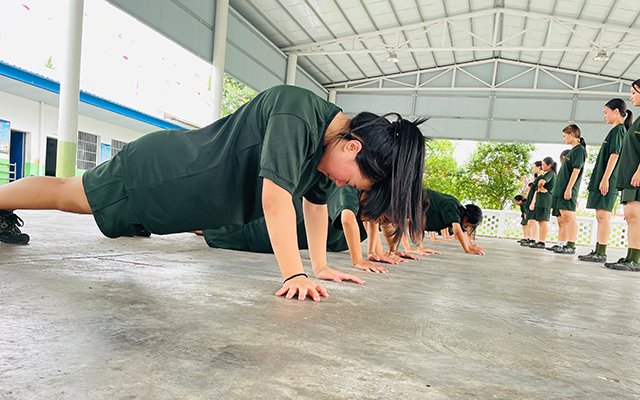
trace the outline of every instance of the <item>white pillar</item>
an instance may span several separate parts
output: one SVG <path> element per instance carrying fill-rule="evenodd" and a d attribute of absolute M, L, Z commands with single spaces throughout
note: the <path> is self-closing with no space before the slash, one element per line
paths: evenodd
<path fill-rule="evenodd" d="M 285 84 L 287 85 L 295 85 L 296 80 L 297 64 L 298 55 L 296 54 L 288 54 L 287 65 L 286 79 Z"/>
<path fill-rule="evenodd" d="M 66 39 L 60 86 L 58 123 L 58 140 L 56 174 L 59 177 L 68 177 L 75 176 L 76 166 L 78 119 L 78 110 L 80 83 L 80 67 L 84 0 L 67 0 Z"/>
<path fill-rule="evenodd" d="M 336 104 L 337 92 L 335 89 L 330 89 L 329 92 L 328 97 L 328 101 L 331 103 Z"/>
<path fill-rule="evenodd" d="M 227 35 L 228 16 L 229 6 L 229 0 L 216 0 L 215 21 L 213 44 L 212 77 L 213 103 L 213 121 L 217 120 L 221 117 L 221 113 L 224 84 L 224 75 Z"/>

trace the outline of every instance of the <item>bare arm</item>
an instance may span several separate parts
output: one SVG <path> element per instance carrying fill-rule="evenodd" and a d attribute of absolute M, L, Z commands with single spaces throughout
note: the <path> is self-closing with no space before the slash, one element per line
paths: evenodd
<path fill-rule="evenodd" d="M 352 210 L 345 209 L 341 213 L 341 222 L 345 237 L 349 250 L 353 266 L 358 269 L 374 272 L 380 272 L 384 273 L 389 272 L 385 269 L 364 258 L 362 254 L 360 230 L 356 216 Z"/>
<path fill-rule="evenodd" d="M 466 232 L 463 231 L 459 223 L 454 222 L 452 225 L 454 236 L 460 243 L 465 253 L 484 255 L 484 249 L 480 246 L 472 243 L 468 236 Z"/>
<path fill-rule="evenodd" d="M 267 228 L 274 253 L 284 280 L 299 274 L 300 275 L 285 282 L 276 295 L 280 296 L 286 294 L 286 298 L 291 299 L 298 293 L 298 300 L 304 300 L 308 295 L 316 301 L 320 301 L 320 296 L 329 297 L 325 288 L 302 275 L 304 270 L 297 243 L 296 222 L 296 216 L 295 211 L 290 193 L 265 177 L 263 181 L 262 202 Z"/>
<path fill-rule="evenodd" d="M 565 200 L 569 200 L 571 199 L 571 195 L 572 189 L 577 179 L 580 172 L 580 169 L 576 169 L 574 168 L 571 175 L 564 193 L 564 198 Z"/>
<path fill-rule="evenodd" d="M 606 196 L 609 190 L 609 180 L 616 165 L 619 155 L 613 152 L 609 157 L 605 171 L 599 185 L 599 189 L 602 196 Z"/>

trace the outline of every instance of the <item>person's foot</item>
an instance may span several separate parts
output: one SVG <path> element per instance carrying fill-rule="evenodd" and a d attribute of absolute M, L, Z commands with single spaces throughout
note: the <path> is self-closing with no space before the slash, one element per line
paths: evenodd
<path fill-rule="evenodd" d="M 605 263 L 607 260 L 607 256 L 598 254 L 596 251 L 591 251 L 589 254 L 585 255 L 579 255 L 577 258 L 581 261 L 590 262 Z"/>
<path fill-rule="evenodd" d="M 575 248 L 570 247 L 566 246 L 562 246 L 555 250 L 553 250 L 555 253 L 560 254 L 575 254 Z"/>
<path fill-rule="evenodd" d="M 520 243 L 521 246 L 528 246 L 533 243 L 535 243 L 535 240 L 527 239 L 523 239 Z"/>
<path fill-rule="evenodd" d="M 545 244 L 542 242 L 534 242 L 529 245 L 530 248 L 536 248 L 541 249 L 545 248 Z"/>
<path fill-rule="evenodd" d="M 640 264 L 628 259 L 622 258 L 614 263 L 604 263 L 605 267 L 616 270 L 630 271 L 639 272 L 640 270 Z"/>
<path fill-rule="evenodd" d="M 559 249 L 563 247 L 563 246 L 556 244 L 556 245 L 549 247 L 546 248 L 546 250 L 550 251 L 554 251 L 554 252 Z"/>
<path fill-rule="evenodd" d="M 22 219 L 12 212 L 0 210 L 0 242 L 12 244 L 27 244 L 30 239 L 29 235 L 22 233 L 18 227 L 22 227 L 23 223 Z"/>

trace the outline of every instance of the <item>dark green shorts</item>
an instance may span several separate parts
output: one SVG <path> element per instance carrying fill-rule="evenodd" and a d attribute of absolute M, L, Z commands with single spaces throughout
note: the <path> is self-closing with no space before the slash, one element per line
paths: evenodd
<path fill-rule="evenodd" d="M 535 207 L 534 211 L 532 213 L 532 217 L 537 221 L 549 221 L 550 217 L 550 208 L 546 207 Z"/>
<path fill-rule="evenodd" d="M 587 204 L 586 208 L 590 209 L 612 211 L 615 205 L 618 192 L 615 190 L 610 190 L 606 196 L 602 196 L 599 191 L 589 191 L 588 197 Z"/>
<path fill-rule="evenodd" d="M 640 201 L 640 189 L 623 189 L 621 195 L 621 203 L 631 202 L 636 201 Z"/>
<path fill-rule="evenodd" d="M 573 198 L 569 200 L 565 200 L 564 198 L 556 197 L 552 197 L 552 208 L 553 210 L 552 215 L 556 216 L 560 216 L 560 210 L 573 211 L 575 212 L 577 203 L 577 200 Z"/>
<path fill-rule="evenodd" d="M 137 227 L 142 227 L 132 208 L 123 181 L 122 166 L 118 153 L 111 160 L 103 163 L 85 172 L 82 177 L 83 187 L 96 222 L 103 235 L 112 238 L 123 236 L 134 236 Z"/>

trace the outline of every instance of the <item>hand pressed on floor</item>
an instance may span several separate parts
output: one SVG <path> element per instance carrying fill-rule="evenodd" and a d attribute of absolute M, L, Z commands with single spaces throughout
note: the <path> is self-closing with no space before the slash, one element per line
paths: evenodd
<path fill-rule="evenodd" d="M 353 275 L 342 272 L 338 270 L 327 267 L 316 273 L 316 278 L 324 280 L 330 280 L 339 283 L 343 281 L 351 281 L 358 284 L 365 284 L 364 280 L 361 279 Z"/>
<path fill-rule="evenodd" d="M 307 296 L 308 296 L 315 301 L 320 301 L 321 297 L 329 298 L 327 290 L 323 286 L 304 276 L 300 276 L 283 283 L 283 287 L 274 294 L 277 296 L 284 296 L 288 299 L 293 299 L 297 294 L 298 300 L 305 300 Z"/>

